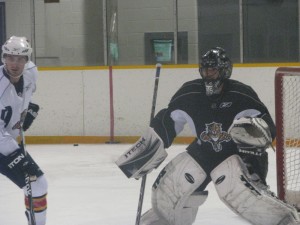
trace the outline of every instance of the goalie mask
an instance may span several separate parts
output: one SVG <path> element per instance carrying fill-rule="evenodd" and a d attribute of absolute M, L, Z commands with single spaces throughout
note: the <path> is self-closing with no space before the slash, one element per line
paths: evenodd
<path fill-rule="evenodd" d="M 224 49 L 220 47 L 216 47 L 211 49 L 202 56 L 201 66 L 199 70 L 201 76 L 204 81 L 206 90 L 206 95 L 209 96 L 220 94 L 222 90 L 222 85 L 225 79 L 229 79 L 231 75 L 232 71 L 232 65 L 230 60 L 226 55 L 226 53 Z"/>

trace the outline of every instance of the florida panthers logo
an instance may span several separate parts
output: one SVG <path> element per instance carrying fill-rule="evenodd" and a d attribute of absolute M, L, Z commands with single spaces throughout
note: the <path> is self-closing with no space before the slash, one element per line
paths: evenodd
<path fill-rule="evenodd" d="M 223 131 L 222 130 L 222 124 L 213 122 L 214 123 L 206 124 L 206 130 L 201 133 L 200 138 L 202 141 L 211 143 L 213 148 L 216 152 L 218 152 L 222 150 L 222 146 L 221 143 L 225 141 L 228 142 L 232 139 L 231 138 L 229 134 L 227 132 Z"/>

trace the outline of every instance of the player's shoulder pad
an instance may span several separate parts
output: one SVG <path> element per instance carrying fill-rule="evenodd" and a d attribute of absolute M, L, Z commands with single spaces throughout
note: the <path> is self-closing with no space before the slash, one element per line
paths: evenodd
<path fill-rule="evenodd" d="M 29 61 L 28 64 L 27 68 L 25 72 L 27 74 L 24 76 L 27 76 L 31 78 L 32 79 L 36 80 L 38 75 L 38 70 L 36 65 L 31 61 Z"/>
<path fill-rule="evenodd" d="M 256 96 L 257 96 L 257 94 L 254 89 L 250 86 L 246 84 L 236 80 L 230 79 L 228 80 L 230 87 L 230 91 L 235 91 L 247 94 L 247 95 Z"/>
<path fill-rule="evenodd" d="M 199 86 L 203 86 L 204 84 L 203 80 L 201 79 L 193 79 L 195 80 L 191 80 L 186 82 L 181 86 L 179 90 L 184 89 L 199 89 Z"/>
<path fill-rule="evenodd" d="M 35 91 L 36 87 L 36 85 L 38 74 L 37 66 L 32 62 L 30 61 L 23 75 L 24 80 L 25 84 L 25 86 L 30 87 L 32 88 L 33 92 Z"/>
<path fill-rule="evenodd" d="M 191 93 L 196 94 L 196 93 L 201 94 L 201 93 L 205 94 L 205 90 L 204 83 L 202 79 L 196 79 L 184 83 L 177 91 L 173 96 L 171 100 L 171 102 L 178 99 L 179 97 L 184 96 L 187 94 Z"/>

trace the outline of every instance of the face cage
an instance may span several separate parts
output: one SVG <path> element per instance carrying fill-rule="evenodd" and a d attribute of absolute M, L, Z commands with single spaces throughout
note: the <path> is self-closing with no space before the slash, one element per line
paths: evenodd
<path fill-rule="evenodd" d="M 209 96 L 220 94 L 222 90 L 221 85 L 224 83 L 220 80 L 222 79 L 217 79 L 215 80 L 204 80 L 206 91 L 206 95 Z"/>
<path fill-rule="evenodd" d="M 204 81 L 205 86 L 206 90 L 206 95 L 209 96 L 220 94 L 222 90 L 221 86 L 223 83 L 223 79 L 222 73 L 225 71 L 218 69 L 219 73 L 219 77 L 216 79 L 205 79 L 204 76 L 204 70 L 207 68 L 200 68 L 199 71 L 201 76 Z"/>

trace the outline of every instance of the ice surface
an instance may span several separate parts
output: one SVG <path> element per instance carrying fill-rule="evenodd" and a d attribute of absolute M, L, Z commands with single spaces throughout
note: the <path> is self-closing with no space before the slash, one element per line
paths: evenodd
<path fill-rule="evenodd" d="M 127 149 L 132 145 L 125 144 L 99 144 L 97 145 L 79 144 L 79 146 L 67 145 L 27 145 L 27 149 L 43 170 L 47 177 L 49 185 L 48 198 L 48 214 L 47 225 L 134 225 L 138 202 L 141 181 L 127 178 L 115 164 L 115 160 Z M 5 177 L 0 174 L 0 225 L 27 225 L 24 213 L 23 192 Z M 225 224 L 236 225 L 249 225 L 249 223 L 244 221 L 224 206 L 215 192 L 213 184 L 208 185 L 209 195 L 207 201 L 199 209 L 196 220 L 195 225 L 221 225 Z M 147 176 L 147 180 L 143 208 L 143 212 L 150 208 L 150 201 L 151 186 L 155 179 L 159 171 L 169 160 L 180 152 L 185 150 L 186 145 L 174 145 L 167 150 L 169 155 L 165 162 L 156 170 Z M 271 186 L 272 191 L 276 191 L 275 160 L 275 155 L 272 150 L 268 150 L 269 154 L 270 162 L 268 182 Z"/>

